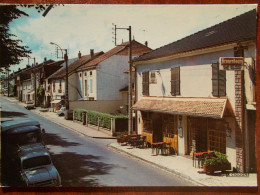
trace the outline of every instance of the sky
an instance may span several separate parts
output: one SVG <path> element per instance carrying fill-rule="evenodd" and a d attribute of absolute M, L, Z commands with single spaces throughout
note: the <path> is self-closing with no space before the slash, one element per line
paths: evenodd
<path fill-rule="evenodd" d="M 257 8 L 257 4 L 242 4 L 222 5 L 218 4 L 216 5 L 64 5 L 56 6 L 44 17 L 33 8 L 20 8 L 24 11 L 29 14 L 29 17 L 22 17 L 13 21 L 10 25 L 10 32 L 23 41 L 22 45 L 27 45 L 32 52 L 31 58 L 36 58 L 36 62 L 42 63 L 45 57 L 48 59 L 58 60 L 55 46 L 50 44 L 50 42 L 56 43 L 63 49 L 68 49 L 68 58 L 77 58 L 79 50 L 84 55 L 88 55 L 93 48 L 95 52 L 101 51 L 105 52 L 115 47 L 113 35 L 114 29 L 112 24 L 116 24 L 118 28 L 127 28 L 131 25 L 133 38 L 137 41 L 144 44 L 147 40 L 149 48 L 155 49 L 183 38 L 204 29 L 249 11 Z M 117 44 L 124 42 L 129 40 L 129 35 L 127 30 L 117 30 Z M 19 68 L 24 68 L 28 63 L 28 59 L 24 58 L 22 62 L 18 65 L 11 67 L 11 71 L 15 71 Z M 33 64 L 33 59 L 29 59 L 29 64 Z M 60 51 L 58 56 L 61 57 Z"/>

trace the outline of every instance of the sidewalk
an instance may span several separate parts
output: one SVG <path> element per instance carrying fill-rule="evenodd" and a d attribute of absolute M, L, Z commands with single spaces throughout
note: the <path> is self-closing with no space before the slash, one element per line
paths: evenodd
<path fill-rule="evenodd" d="M 207 186 L 244 186 L 257 187 L 257 174 L 251 174 L 247 177 L 243 177 L 238 175 L 232 177 L 225 174 L 207 175 L 202 173 L 202 169 L 196 168 L 192 166 L 192 160 L 182 156 L 172 155 L 168 156 L 158 155 L 153 155 L 151 148 L 142 148 L 144 149 L 129 147 L 131 146 L 122 146 L 115 142 L 109 145 L 110 148 L 129 155 L 144 161 L 152 165 L 168 171 L 173 173 L 180 177 L 182 177 L 195 183 L 198 185 Z M 50 112 L 40 112 L 41 108 L 37 108 L 31 111 L 42 116 L 47 119 L 57 124 L 67 128 L 78 133 L 95 138 L 111 139 L 115 138 L 108 134 L 103 131 L 98 131 L 97 128 L 84 126 L 81 124 L 69 120 L 65 120 L 64 117 L 59 117 L 56 113 Z M 9 101 L 15 102 L 23 107 L 25 105 L 14 98 L 8 98 Z"/>

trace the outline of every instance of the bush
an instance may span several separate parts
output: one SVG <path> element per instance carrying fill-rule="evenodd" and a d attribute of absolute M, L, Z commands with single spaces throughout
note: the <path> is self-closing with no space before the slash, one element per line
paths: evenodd
<path fill-rule="evenodd" d="M 227 157 L 226 155 L 216 151 L 213 151 L 214 154 L 215 155 L 209 158 L 205 158 L 204 165 L 208 166 L 213 165 L 220 165 L 229 163 L 228 159 L 227 161 Z"/>
<path fill-rule="evenodd" d="M 101 113 L 99 112 L 86 110 L 77 108 L 78 109 L 74 109 L 74 120 L 82 121 L 82 113 L 84 113 L 85 112 L 87 116 L 87 123 L 90 124 L 98 126 L 98 118 L 99 120 L 99 126 L 102 127 L 110 129 L 111 127 L 111 118 L 128 118 L 127 116 L 123 115 L 113 115 L 105 113 Z"/>

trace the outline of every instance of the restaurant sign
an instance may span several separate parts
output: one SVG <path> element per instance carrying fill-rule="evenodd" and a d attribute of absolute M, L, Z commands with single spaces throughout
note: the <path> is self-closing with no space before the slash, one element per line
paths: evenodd
<path fill-rule="evenodd" d="M 244 62 L 244 58 L 242 57 L 220 57 L 220 70 L 243 70 Z"/>

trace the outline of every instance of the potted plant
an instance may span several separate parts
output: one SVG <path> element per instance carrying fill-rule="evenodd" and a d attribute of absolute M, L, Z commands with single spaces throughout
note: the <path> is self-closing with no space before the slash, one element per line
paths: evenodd
<path fill-rule="evenodd" d="M 120 134 L 116 136 L 117 142 L 117 143 L 121 144 L 119 143 L 124 143 L 124 134 Z"/>
<path fill-rule="evenodd" d="M 231 165 L 229 161 L 228 162 L 227 157 L 226 155 L 216 151 L 214 151 L 212 156 L 210 157 L 205 158 L 205 159 L 203 167 L 203 171 L 206 173 L 210 173 L 211 174 L 215 172 L 216 171 L 224 171 L 229 170 L 231 169 Z"/>

